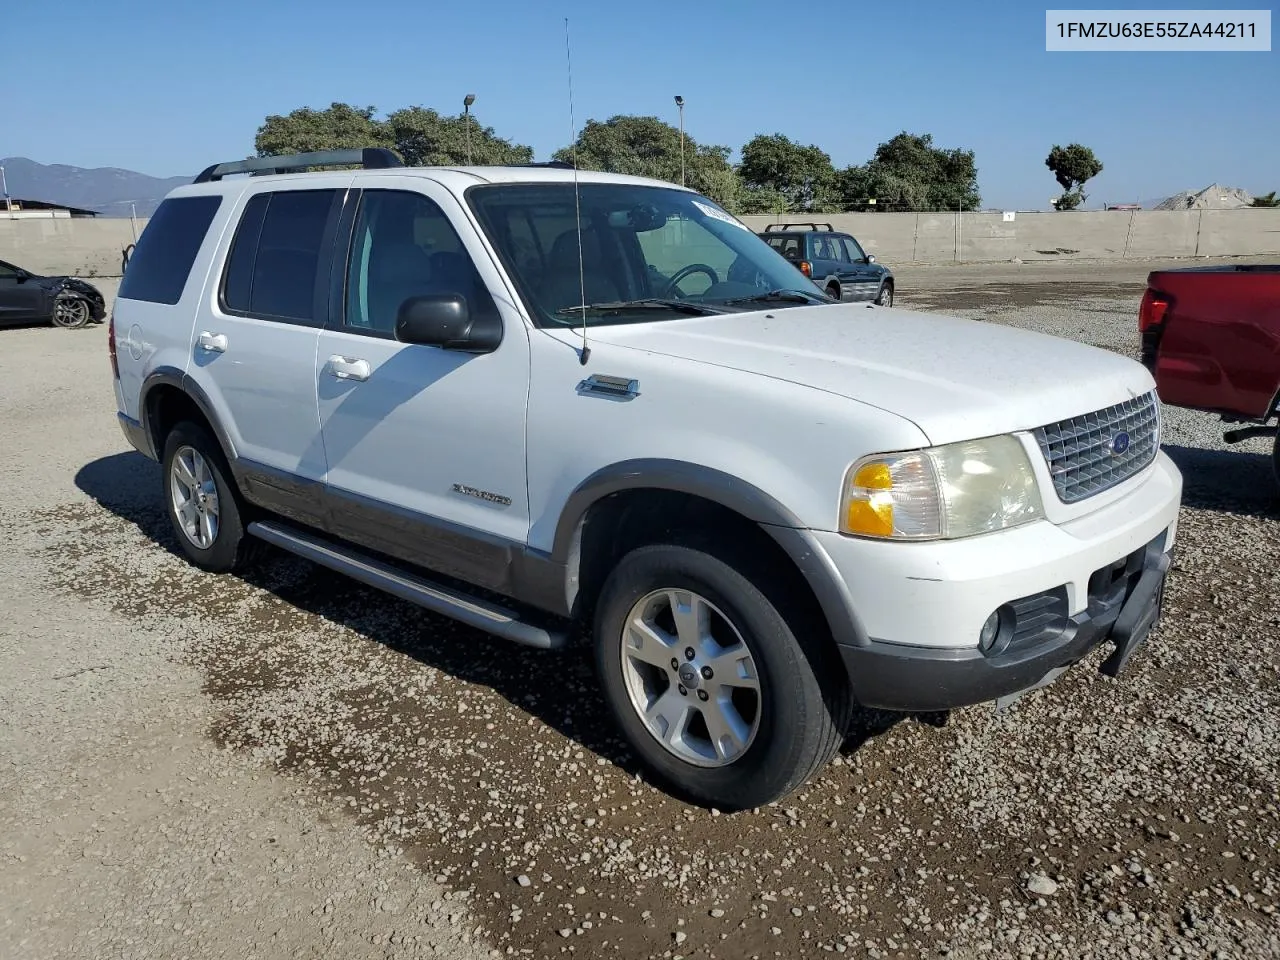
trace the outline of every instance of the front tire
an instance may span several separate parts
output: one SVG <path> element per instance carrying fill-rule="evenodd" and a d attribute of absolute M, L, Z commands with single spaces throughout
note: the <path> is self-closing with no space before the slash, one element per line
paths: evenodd
<path fill-rule="evenodd" d="M 894 291 L 893 284 L 889 282 L 883 283 L 875 301 L 876 305 L 887 307 L 893 307 Z"/>
<path fill-rule="evenodd" d="M 80 297 L 70 296 L 58 296 L 54 301 L 51 319 L 54 325 L 68 329 L 84 327 L 90 321 L 91 313 L 89 303 Z"/>
<path fill-rule="evenodd" d="M 241 500 L 220 447 L 206 427 L 191 421 L 177 423 L 165 439 L 163 456 L 163 491 L 168 515 L 178 544 L 183 553 L 194 565 L 211 572 L 227 572 L 239 567 L 247 557 L 250 544 L 245 532 Z"/>
<path fill-rule="evenodd" d="M 842 741 L 852 707 L 843 673 L 819 632 L 809 630 L 800 604 L 776 589 L 777 578 L 750 578 L 711 552 L 674 545 L 640 547 L 625 556 L 607 578 L 596 609 L 595 642 L 597 668 L 615 721 L 649 770 L 673 792 L 700 804 L 724 810 L 748 809 L 770 803 L 792 792 L 832 758 Z M 760 589 L 755 581 L 768 585 L 773 598 Z"/>

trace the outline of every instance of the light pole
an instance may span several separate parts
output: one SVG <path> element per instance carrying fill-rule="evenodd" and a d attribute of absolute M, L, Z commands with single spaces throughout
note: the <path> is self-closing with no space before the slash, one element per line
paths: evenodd
<path fill-rule="evenodd" d="M 469 109 L 476 99 L 474 93 L 469 93 L 464 98 L 464 112 L 466 144 L 466 149 L 467 165 L 471 164 L 470 116 Z"/>
<path fill-rule="evenodd" d="M 683 116 L 684 98 L 680 95 L 676 95 L 674 99 L 679 111 L 679 120 L 681 144 L 681 182 L 682 186 L 686 186 L 685 157 L 685 140 Z"/>

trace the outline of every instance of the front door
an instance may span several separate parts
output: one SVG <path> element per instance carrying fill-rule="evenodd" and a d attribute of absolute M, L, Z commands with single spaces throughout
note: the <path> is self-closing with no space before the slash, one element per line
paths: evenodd
<path fill-rule="evenodd" d="M 315 369 L 322 435 L 327 461 L 326 497 L 331 528 L 339 536 L 410 562 L 484 586 L 501 587 L 506 581 L 513 548 L 526 544 L 529 525 L 525 451 L 525 423 L 529 376 L 529 334 L 496 270 L 451 194 L 427 178 L 369 176 L 359 192 L 346 258 L 336 257 L 344 276 L 335 286 L 329 326 L 320 333 Z M 398 307 L 409 297 L 449 292 L 463 293 L 473 314 L 498 311 L 504 326 L 503 340 L 492 354 L 471 354 L 396 341 L 393 333 Z"/>
<path fill-rule="evenodd" d="M 874 300 L 879 293 L 880 273 L 872 264 L 867 263 L 866 255 L 858 243 L 851 237 L 842 237 L 841 242 L 846 252 L 846 256 L 850 263 L 849 269 L 852 271 L 854 292 L 853 299 L 860 300 Z"/>
<path fill-rule="evenodd" d="M 33 321 L 42 318 L 45 301 L 44 292 L 40 286 L 26 276 L 25 272 L 10 264 L 0 261 L 0 325 Z"/>

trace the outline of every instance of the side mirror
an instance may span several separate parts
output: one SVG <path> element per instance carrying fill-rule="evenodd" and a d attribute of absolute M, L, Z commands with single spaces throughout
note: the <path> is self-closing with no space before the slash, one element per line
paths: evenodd
<path fill-rule="evenodd" d="M 31 274 L 22 269 L 18 269 L 15 278 L 17 283 L 21 284 L 26 282 L 31 278 Z"/>
<path fill-rule="evenodd" d="M 459 293 L 411 297 L 400 306 L 395 326 L 396 340 L 406 343 L 439 347 L 443 349 L 474 353 L 487 353 L 497 349 L 502 337 L 501 321 L 495 311 L 490 317 L 478 317 L 471 313 L 467 299 Z"/>
<path fill-rule="evenodd" d="M 872 264 L 876 262 L 875 256 L 871 254 L 866 254 L 866 261 L 868 264 Z"/>

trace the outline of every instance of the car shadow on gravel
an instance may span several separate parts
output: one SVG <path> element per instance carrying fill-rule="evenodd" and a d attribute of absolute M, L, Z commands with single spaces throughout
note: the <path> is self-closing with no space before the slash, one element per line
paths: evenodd
<path fill-rule="evenodd" d="M 1218 450 L 1167 444 L 1162 447 L 1183 474 L 1183 506 L 1262 518 L 1280 518 L 1280 487 L 1272 469 L 1272 458 L 1266 454 L 1240 450 Z"/>
<path fill-rule="evenodd" d="M 649 777 L 616 731 L 595 678 L 586 635 L 580 633 L 575 644 L 562 651 L 539 651 L 499 639 L 423 609 L 264 543 L 261 554 L 235 577 L 282 600 L 305 613 L 319 616 L 464 682 L 488 687 L 513 704 L 632 776 Z M 77 487 L 104 508 L 138 528 L 152 543 L 185 560 L 173 535 L 160 498 L 160 467 L 141 454 L 130 452 L 109 456 L 84 465 L 75 477 Z M 949 716 L 944 713 L 916 715 L 857 709 L 839 752 L 847 756 L 905 719 L 941 727 Z M 208 683 L 216 695 L 219 686 L 236 686 L 236 678 L 211 676 Z"/>

